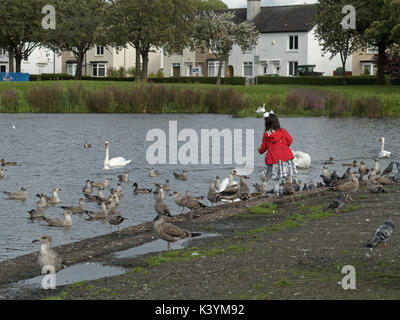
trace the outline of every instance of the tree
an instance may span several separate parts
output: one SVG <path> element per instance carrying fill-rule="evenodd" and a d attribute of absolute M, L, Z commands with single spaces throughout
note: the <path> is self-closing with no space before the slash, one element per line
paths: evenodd
<path fill-rule="evenodd" d="M 8 51 L 11 70 L 9 71 L 14 71 L 13 62 L 15 57 L 15 62 L 16 72 L 21 72 L 21 64 L 24 58 L 28 58 L 30 56 L 34 49 L 38 47 L 43 39 L 45 32 L 40 24 L 44 15 L 40 14 L 45 1 L 39 0 L 2 0 L 0 3 L 0 46 L 4 48 Z"/>
<path fill-rule="evenodd" d="M 344 29 L 341 24 L 343 18 L 342 9 L 346 4 L 346 0 L 320 0 L 318 4 L 318 12 L 315 21 L 317 25 L 315 33 L 320 45 L 322 46 L 322 51 L 323 55 L 330 54 L 330 59 L 338 55 L 340 55 L 343 71 L 343 84 L 346 84 L 346 63 L 351 54 L 357 50 L 358 44 L 355 40 L 356 31 L 352 29 Z"/>
<path fill-rule="evenodd" d="M 223 1 L 219 0 L 193 0 L 194 2 L 194 4 L 199 11 L 211 11 L 209 10 L 216 11 L 224 10 L 228 9 L 228 7 Z"/>
<path fill-rule="evenodd" d="M 243 52 L 249 48 L 255 46 L 259 37 L 259 33 L 252 22 L 247 21 L 237 24 L 234 22 L 235 18 L 235 12 L 225 12 L 217 14 L 212 11 L 210 12 L 204 12 L 196 16 L 194 23 L 193 44 L 195 48 L 199 48 L 202 50 L 211 50 L 219 62 L 217 81 L 217 85 L 221 84 L 222 65 L 228 60 L 230 52 L 232 49 L 233 45 L 237 45 L 241 48 Z"/>
<path fill-rule="evenodd" d="M 370 45 L 374 45 L 378 48 L 377 79 L 377 84 L 384 85 L 385 83 L 385 74 L 384 69 L 385 63 L 386 51 L 394 42 L 393 38 L 397 34 L 392 34 L 396 27 L 396 18 L 398 21 L 398 16 L 394 17 L 392 9 L 399 0 L 354 0 L 354 5 L 357 11 L 357 32 L 360 43 L 364 43 L 364 46 Z"/>
<path fill-rule="evenodd" d="M 57 23 L 56 30 L 49 35 L 45 42 L 46 45 L 58 51 L 71 51 L 74 55 L 77 61 L 77 67 L 75 77 L 76 81 L 82 79 L 82 67 L 85 54 L 93 47 L 97 44 L 106 45 L 105 35 L 100 33 L 101 27 L 105 22 L 106 10 L 108 5 L 106 0 L 56 0 Z"/>
<path fill-rule="evenodd" d="M 113 44 L 120 48 L 125 47 L 128 43 L 136 49 L 136 77 L 143 81 L 147 80 L 149 53 L 154 49 L 163 48 L 167 53 L 178 52 L 182 52 L 183 48 L 189 43 L 191 31 L 191 23 L 196 11 L 193 1 L 185 0 L 114 0 L 112 15 L 109 16 L 108 29 L 107 34 L 111 36 Z M 140 55 L 144 64 L 140 65 Z"/>

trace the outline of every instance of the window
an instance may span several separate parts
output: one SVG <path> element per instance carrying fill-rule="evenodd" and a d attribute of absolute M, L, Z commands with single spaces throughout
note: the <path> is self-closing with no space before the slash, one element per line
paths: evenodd
<path fill-rule="evenodd" d="M 295 76 L 297 73 L 298 62 L 296 61 L 291 61 L 290 63 L 289 61 L 288 75 L 291 76 Z"/>
<path fill-rule="evenodd" d="M 93 77 L 105 77 L 106 75 L 106 65 L 104 64 L 93 64 L 93 74 L 92 72 Z"/>
<path fill-rule="evenodd" d="M 244 62 L 244 71 L 243 73 L 245 77 L 252 77 L 253 75 L 253 62 Z"/>
<path fill-rule="evenodd" d="M 298 37 L 297 35 L 295 36 L 289 36 L 289 50 L 298 50 Z"/>
<path fill-rule="evenodd" d="M 77 67 L 77 64 L 75 63 L 71 64 L 68 64 L 67 69 L 67 73 L 71 76 L 75 76 Z"/>
<path fill-rule="evenodd" d="M 0 56 L 5 56 L 6 54 L 6 50 L 2 48 L 0 48 Z"/>
<path fill-rule="evenodd" d="M 367 49 L 367 53 L 372 54 L 377 54 L 378 52 L 378 47 L 373 45 L 369 45 Z"/>
<path fill-rule="evenodd" d="M 0 73 L 5 73 L 7 70 L 7 66 L 5 65 L 0 65 Z"/>
<path fill-rule="evenodd" d="M 103 56 L 104 54 L 104 48 L 103 46 L 99 46 L 99 44 L 96 48 L 96 55 L 99 56 Z"/>
<path fill-rule="evenodd" d="M 211 77 L 216 76 L 218 75 L 219 61 L 209 61 L 208 64 L 208 76 Z M 221 72 L 222 78 L 225 74 L 225 64 L 223 64 Z"/>
<path fill-rule="evenodd" d="M 362 66 L 362 74 L 365 75 L 376 75 L 377 69 L 376 65 L 372 63 L 364 63 Z"/>

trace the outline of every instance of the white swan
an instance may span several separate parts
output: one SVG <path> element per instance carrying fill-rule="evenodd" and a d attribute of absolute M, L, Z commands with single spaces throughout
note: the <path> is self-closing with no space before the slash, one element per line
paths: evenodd
<path fill-rule="evenodd" d="M 295 157 L 293 160 L 293 161 L 297 168 L 310 168 L 311 166 L 311 158 L 309 154 L 299 151 L 294 151 L 293 154 Z"/>
<path fill-rule="evenodd" d="M 233 180 L 235 175 L 237 175 L 237 171 L 234 169 L 229 173 L 229 177 L 222 180 L 219 186 L 218 191 L 219 192 L 221 192 L 225 190 L 228 186 L 237 185 L 239 181 L 235 181 Z M 230 203 L 233 201 L 223 199 L 220 201 Z M 240 199 L 235 199 L 234 202 L 236 202 L 240 201 Z"/>
<path fill-rule="evenodd" d="M 118 157 L 110 159 L 109 158 L 109 142 L 107 141 L 105 142 L 106 152 L 106 156 L 104 162 L 104 170 L 114 169 L 119 168 L 121 168 L 129 164 L 132 160 L 126 160 L 126 159 L 122 157 Z"/>
<path fill-rule="evenodd" d="M 386 138 L 382 137 L 378 140 L 382 142 L 381 149 L 381 150 L 378 155 L 378 158 L 389 158 L 391 156 L 391 152 L 387 151 L 384 150 L 384 147 L 385 139 Z"/>

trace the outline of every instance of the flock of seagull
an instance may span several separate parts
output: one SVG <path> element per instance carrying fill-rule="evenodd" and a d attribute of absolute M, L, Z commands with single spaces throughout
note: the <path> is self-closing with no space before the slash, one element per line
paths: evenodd
<path fill-rule="evenodd" d="M 49 226 L 63 228 L 72 226 L 72 220 L 71 215 L 80 214 L 87 214 L 87 221 L 96 220 L 106 220 L 110 225 L 111 232 L 113 225 L 119 226 L 126 219 L 118 209 L 121 199 L 124 195 L 121 184 L 129 184 L 129 169 L 125 173 L 117 176 L 118 181 L 115 189 L 110 186 L 111 178 L 107 177 L 101 182 L 97 182 L 87 179 L 82 191 L 83 196 L 78 201 L 78 205 L 61 206 L 64 211 L 64 218 L 45 218 L 45 210 L 51 205 L 57 205 L 61 202 L 57 192 L 62 189 L 54 188 L 51 195 L 37 194 L 36 208 L 28 211 L 32 219 L 40 219 L 46 222 Z M 371 193 L 385 193 L 384 185 L 400 183 L 400 163 L 392 161 L 382 173 L 379 164 L 379 159 L 375 160 L 374 166 L 370 170 L 362 160 L 357 171 L 350 171 L 357 167 L 357 160 L 342 165 L 348 167 L 346 171 L 342 176 L 338 176 L 336 171 L 330 172 L 328 166 L 333 163 L 335 159 L 331 158 L 324 163 L 321 176 L 322 180 L 315 185 L 313 182 L 303 184 L 296 178 L 286 177 L 278 196 L 291 196 L 294 203 L 293 196 L 296 192 L 318 188 L 327 187 L 340 192 L 338 198 L 323 210 L 334 210 L 338 213 L 344 206 L 348 198 L 352 200 L 350 194 L 356 192 L 360 185 L 366 185 Z M 154 220 L 154 229 L 159 236 L 167 242 L 168 250 L 170 250 L 170 243 L 188 237 L 198 236 L 167 221 L 167 217 L 173 217 L 165 201 L 167 196 L 173 196 L 178 207 L 182 208 L 181 214 L 188 208 L 193 218 L 193 212 L 209 207 L 201 201 L 206 197 L 194 197 L 188 189 L 184 195 L 177 191 L 167 194 L 171 189 L 170 180 L 166 179 L 164 184 L 155 184 L 154 190 L 149 188 L 139 188 L 137 182 L 133 183 L 132 195 L 147 194 L 153 194 L 154 200 L 154 209 L 157 215 Z M 215 180 L 210 180 L 207 199 L 213 206 L 225 202 L 231 203 L 233 208 L 235 202 L 242 201 L 247 205 L 247 201 L 251 198 L 275 196 L 273 190 L 268 191 L 267 184 L 268 179 L 263 168 L 260 173 L 260 182 L 253 185 L 255 190 L 252 192 L 246 181 L 249 177 L 244 175 L 238 175 L 237 169 L 232 169 L 223 181 L 218 175 Z M 51 247 L 51 237 L 46 234 L 33 241 L 41 243 L 41 250 L 38 259 L 40 266 L 52 265 L 59 271 L 62 267 L 60 258 Z M 378 228 L 366 246 L 373 246 L 381 242 L 386 243 L 394 229 L 393 222 L 389 220 Z M 106 141 L 106 158 L 104 164 L 104 169 L 122 168 L 132 162 L 121 157 L 109 160 L 109 143 Z M 21 191 L 15 192 L 3 191 L 9 199 L 25 201 L 28 195 L 25 188 L 21 187 Z M 4 178 L 6 171 L 5 167 L 16 166 L 18 162 L 6 162 L 1 158 L 0 178 Z M 181 173 L 173 173 L 175 180 L 187 181 L 188 177 L 188 171 L 183 169 Z M 100 206 L 98 211 L 85 210 L 85 201 L 96 203 Z M 158 177 L 159 173 L 153 168 L 148 168 L 150 177 Z M 92 146 L 85 141 L 84 148 L 88 149 Z M 394 164 L 397 168 L 397 174 L 393 174 Z M 107 188 L 109 196 L 103 195 Z M 239 181 L 234 180 L 235 176 L 239 176 Z M 369 173 L 368 180 L 363 179 Z"/>

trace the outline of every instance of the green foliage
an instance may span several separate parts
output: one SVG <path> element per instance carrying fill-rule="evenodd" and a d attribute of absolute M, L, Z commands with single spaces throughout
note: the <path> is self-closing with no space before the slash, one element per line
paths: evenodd
<path fill-rule="evenodd" d="M 342 77 L 333 77 L 328 76 L 324 77 L 281 77 L 261 76 L 257 76 L 257 84 L 285 84 L 308 85 L 325 85 L 329 86 L 336 85 L 342 85 Z M 375 76 L 353 76 L 346 78 L 346 85 L 371 85 L 375 84 Z"/>
<path fill-rule="evenodd" d="M 215 11 L 228 9 L 228 7 L 223 1 L 219 0 L 193 0 L 195 7 L 200 11 L 206 11 L 213 10 Z"/>

